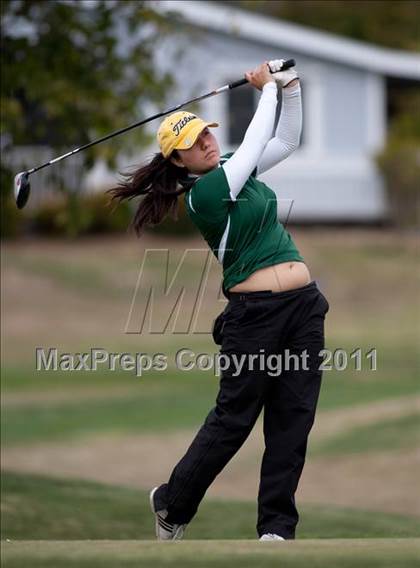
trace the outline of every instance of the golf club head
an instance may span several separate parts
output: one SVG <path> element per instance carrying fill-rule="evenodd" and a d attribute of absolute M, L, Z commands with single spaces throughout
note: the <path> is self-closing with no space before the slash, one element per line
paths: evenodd
<path fill-rule="evenodd" d="M 27 172 L 21 172 L 15 175 L 14 182 L 14 192 L 16 203 L 18 209 L 22 209 L 28 201 L 30 191 L 30 187 L 29 176 Z"/>

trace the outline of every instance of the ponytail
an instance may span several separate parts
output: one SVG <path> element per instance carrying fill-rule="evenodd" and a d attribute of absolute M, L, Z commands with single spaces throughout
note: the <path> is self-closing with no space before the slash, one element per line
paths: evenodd
<path fill-rule="evenodd" d="M 112 195 L 111 201 L 116 200 L 119 204 L 124 200 L 131 200 L 138 196 L 144 196 L 138 206 L 131 225 L 139 238 L 147 224 L 153 226 L 160 223 L 169 213 L 174 220 L 178 220 L 178 196 L 190 189 L 194 183 L 194 179 L 188 177 L 188 169 L 177 166 L 159 152 L 154 157 L 148 164 L 144 165 L 130 173 L 120 173 L 125 179 L 116 186 L 106 191 Z M 178 156 L 175 149 L 171 155 Z M 177 189 L 179 183 L 182 187 Z"/>

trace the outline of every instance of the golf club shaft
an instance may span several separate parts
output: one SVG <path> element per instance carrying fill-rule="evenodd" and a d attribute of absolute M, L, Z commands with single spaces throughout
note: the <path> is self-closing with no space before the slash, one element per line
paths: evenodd
<path fill-rule="evenodd" d="M 219 88 L 201 96 L 191 99 L 163 112 L 154 115 L 144 120 L 135 123 L 119 130 L 113 132 L 107 135 L 68 152 L 37 167 L 31 169 L 26 172 L 29 175 L 43 168 L 53 164 L 90 147 L 105 141 L 113 137 L 124 133 L 132 129 L 142 125 L 155 119 L 176 111 L 184 106 L 204 99 L 248 83 L 248 81 L 244 78 Z M 295 59 L 289 59 L 283 63 L 282 70 L 285 70 L 295 65 Z"/>

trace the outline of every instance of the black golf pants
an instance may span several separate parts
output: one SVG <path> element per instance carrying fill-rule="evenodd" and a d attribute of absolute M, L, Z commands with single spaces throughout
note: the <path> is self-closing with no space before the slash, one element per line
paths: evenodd
<path fill-rule="evenodd" d="M 324 347 L 324 320 L 329 308 L 328 302 L 314 280 L 302 287 L 282 292 L 263 291 L 240 293 L 228 293 L 229 303 L 215 321 L 212 338 L 221 346 L 219 357 L 227 368 L 221 372 L 220 387 L 214 407 L 209 413 L 186 453 L 175 467 L 168 482 L 160 485 L 154 496 L 157 509 L 168 509 L 167 521 L 182 524 L 190 522 L 211 483 L 245 442 L 262 410 L 265 446 L 261 467 L 258 497 L 258 516 L 256 528 L 259 536 L 265 533 L 276 533 L 287 539 L 294 539 L 299 516 L 295 502 L 295 494 L 305 461 L 308 437 L 313 423 L 320 390 L 322 374 L 320 367 L 323 359 L 321 351 Z M 234 363 L 235 357 L 243 362 L 241 367 Z"/>

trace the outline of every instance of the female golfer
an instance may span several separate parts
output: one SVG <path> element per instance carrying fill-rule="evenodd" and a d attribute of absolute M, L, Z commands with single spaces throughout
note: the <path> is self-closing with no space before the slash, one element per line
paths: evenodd
<path fill-rule="evenodd" d="M 192 520 L 209 486 L 246 440 L 263 408 L 265 448 L 260 471 L 257 532 L 260 540 L 294 539 L 299 516 L 295 505 L 295 494 L 304 464 L 308 438 L 313 422 L 321 384 L 321 351 L 324 347 L 324 318 L 330 306 L 310 274 L 290 235 L 278 219 L 276 194 L 257 177 L 283 160 L 298 147 L 302 124 L 301 89 L 295 69 L 280 71 L 283 59 L 264 63 L 245 75 L 247 81 L 263 93 L 239 149 L 221 157 L 218 142 L 208 127 L 217 127 L 218 123 L 208 123 L 192 113 L 180 111 L 170 115 L 160 125 L 157 136 L 161 152 L 133 174 L 126 174 L 127 180 L 109 191 L 120 200 L 145 194 L 132 222 L 139 236 L 146 223 L 158 224 L 169 211 L 175 212 L 177 196 L 183 192 L 187 211 L 223 267 L 223 292 L 229 301 L 223 312 L 215 319 L 213 337 L 227 361 L 222 372 L 216 403 L 185 454 L 173 470 L 169 480 L 150 491 L 150 504 L 155 517 L 156 535 L 159 540 L 181 539 L 188 523 Z M 277 101 L 277 81 L 282 85 L 282 106 L 278 124 L 273 135 Z M 281 357 L 281 373 L 272 372 L 274 359 Z M 241 372 L 232 360 L 242 359 Z"/>

